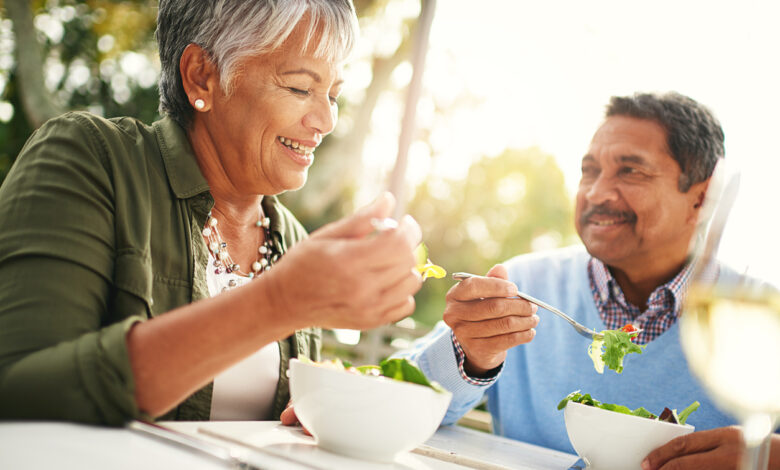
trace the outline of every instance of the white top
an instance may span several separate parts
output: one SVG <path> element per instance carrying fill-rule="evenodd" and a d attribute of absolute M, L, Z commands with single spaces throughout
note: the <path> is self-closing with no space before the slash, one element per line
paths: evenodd
<path fill-rule="evenodd" d="M 212 420 L 267 420 L 271 418 L 274 398 L 279 378 L 280 362 L 280 353 L 278 343 L 273 342 L 216 376 L 214 380 L 210 418 Z M 232 273 L 216 274 L 213 266 L 214 258 L 210 252 L 207 270 L 207 281 L 210 297 L 220 294 L 232 279 L 237 287 L 252 281 L 249 278 Z"/>

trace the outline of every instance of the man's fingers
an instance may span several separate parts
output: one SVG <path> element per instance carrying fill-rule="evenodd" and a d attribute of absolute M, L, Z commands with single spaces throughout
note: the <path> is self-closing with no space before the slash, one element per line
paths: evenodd
<path fill-rule="evenodd" d="M 703 459 L 702 455 L 716 449 L 726 458 L 734 451 L 739 451 L 743 446 L 741 432 L 738 427 L 725 427 L 709 430 L 696 432 L 683 436 L 678 437 L 651 452 L 643 465 L 643 470 L 655 470 L 663 468 L 667 465 L 679 465 L 674 462 L 684 456 L 700 455 Z M 668 468 L 684 468 L 674 466 Z"/>
<path fill-rule="evenodd" d="M 479 299 L 509 297 L 516 296 L 518 292 L 517 287 L 511 282 L 505 279 L 501 279 L 496 277 L 488 277 L 476 276 L 461 281 L 450 289 L 446 297 L 448 301 L 470 301 Z"/>
<path fill-rule="evenodd" d="M 463 321 L 475 322 L 489 320 L 513 315 L 527 317 L 535 314 L 537 310 L 536 306 L 524 300 L 517 299 L 495 298 L 487 298 L 489 299 L 476 300 L 461 302 L 448 302 L 444 315 L 445 322 L 450 325 Z"/>
<path fill-rule="evenodd" d="M 486 276 L 487 277 L 497 278 L 507 280 L 508 278 L 508 273 L 505 266 L 501 264 L 494 265 L 487 273 Z"/>
<path fill-rule="evenodd" d="M 486 354 L 493 355 L 501 351 L 505 351 L 519 345 L 526 344 L 532 341 L 536 333 L 535 328 L 522 331 L 517 331 L 486 338 L 472 338 L 467 342 L 468 346 L 467 357 L 471 357 L 475 358 Z M 461 341 L 456 332 L 456 336 L 463 345 L 466 341 Z"/>
<path fill-rule="evenodd" d="M 511 315 L 497 318 L 475 322 L 463 321 L 453 326 L 457 336 L 474 339 L 490 339 L 498 336 L 516 333 L 523 333 L 532 329 L 538 325 L 539 319 L 538 315 L 524 316 Z"/>
<path fill-rule="evenodd" d="M 730 470 L 738 468 L 741 458 L 741 447 L 730 447 L 726 448 L 719 448 L 706 451 L 681 456 L 668 461 L 659 467 L 646 467 L 649 468 L 657 468 L 660 470 Z"/>

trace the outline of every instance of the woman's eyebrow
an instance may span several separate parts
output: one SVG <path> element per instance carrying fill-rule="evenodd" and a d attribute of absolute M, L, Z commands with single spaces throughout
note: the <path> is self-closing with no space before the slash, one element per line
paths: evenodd
<path fill-rule="evenodd" d="M 316 83 L 321 83 L 322 79 L 320 75 L 316 72 L 310 69 L 304 68 L 300 68 L 298 69 L 292 70 L 280 73 L 283 75 L 299 75 L 301 74 L 310 76 Z M 340 79 L 333 83 L 333 86 L 338 86 L 343 83 L 343 79 Z"/>
<path fill-rule="evenodd" d="M 322 80 L 320 75 L 312 70 L 304 68 L 298 69 L 280 73 L 282 75 L 293 75 L 304 74 L 309 76 L 319 84 Z"/>

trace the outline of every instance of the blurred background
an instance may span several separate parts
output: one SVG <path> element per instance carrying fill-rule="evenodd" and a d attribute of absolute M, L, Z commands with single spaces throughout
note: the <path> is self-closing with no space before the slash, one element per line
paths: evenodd
<path fill-rule="evenodd" d="M 660 0 L 649 4 L 614 0 L 533 2 L 512 0 L 439 0 L 436 6 L 405 182 L 406 210 L 420 222 L 431 260 L 448 270 L 481 273 L 513 255 L 578 243 L 572 220 L 573 198 L 579 177 L 579 164 L 610 96 L 643 91 L 677 90 L 709 106 L 721 120 L 726 134 L 727 156 L 748 171 L 774 176 L 780 174 L 780 158 L 775 133 L 780 122 L 779 1 L 762 0 L 736 2 Z M 108 117 L 130 115 L 151 123 L 159 117 L 156 85 L 159 67 L 154 37 L 156 0 L 0 0 L 0 182 L 28 137 L 45 120 L 66 110 L 83 109 Z M 421 0 L 355 0 L 363 36 L 345 75 L 346 85 L 340 101 L 340 123 L 318 151 L 305 188 L 281 196 L 309 231 L 350 212 L 386 189 L 396 159 L 407 88 L 413 73 L 411 57 L 421 12 Z M 361 335 L 349 331 L 328 332 L 326 356 L 342 356 L 359 363 L 374 362 L 428 330 L 441 317 L 445 294 L 454 281 L 429 279 L 417 296 L 417 310 L 413 317 L 396 326 Z"/>

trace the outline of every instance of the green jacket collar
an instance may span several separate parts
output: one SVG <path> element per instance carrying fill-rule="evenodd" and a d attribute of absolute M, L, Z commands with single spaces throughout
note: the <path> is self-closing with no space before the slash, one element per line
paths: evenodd
<path fill-rule="evenodd" d="M 166 116 L 152 124 L 155 132 L 166 170 L 169 183 L 175 194 L 180 199 L 189 198 L 209 190 L 209 186 L 198 165 L 192 148 L 185 132 L 174 120 Z"/>
<path fill-rule="evenodd" d="M 192 148 L 185 131 L 170 117 L 166 116 L 152 125 L 155 132 L 166 170 L 169 184 L 177 198 L 184 199 L 189 198 L 209 191 L 209 186 L 198 165 Z M 271 219 L 272 223 L 270 229 L 279 235 L 280 239 L 285 239 L 287 232 L 281 212 L 283 211 L 281 205 L 276 196 L 265 196 L 262 203 L 264 211 Z"/>

